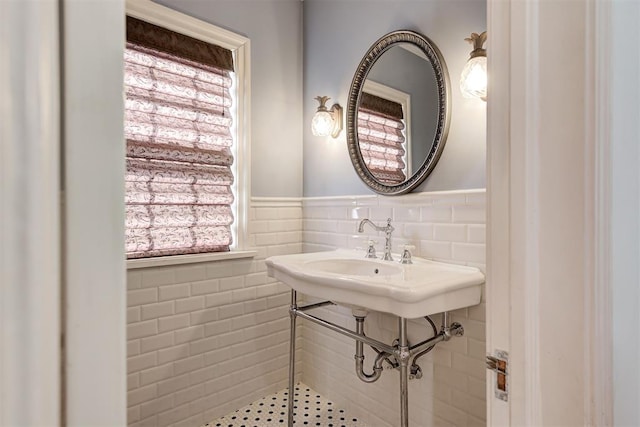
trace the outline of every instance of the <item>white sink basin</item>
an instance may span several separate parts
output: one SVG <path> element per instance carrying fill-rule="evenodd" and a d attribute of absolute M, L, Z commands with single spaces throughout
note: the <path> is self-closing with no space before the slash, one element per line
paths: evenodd
<path fill-rule="evenodd" d="M 481 287 L 485 280 L 484 275 L 476 268 L 436 262 L 414 257 L 413 264 L 404 265 L 397 262 L 363 258 L 363 251 L 345 250 L 328 252 L 275 256 L 266 260 L 269 275 L 283 282 L 295 290 L 308 295 L 337 303 L 368 310 L 386 312 L 407 318 L 414 318 L 475 305 L 481 302 Z"/>
<path fill-rule="evenodd" d="M 404 269 L 398 264 L 369 259 L 318 259 L 320 260 L 307 261 L 305 267 L 311 271 L 341 275 L 374 277 L 379 276 L 386 276 L 401 275 Z"/>

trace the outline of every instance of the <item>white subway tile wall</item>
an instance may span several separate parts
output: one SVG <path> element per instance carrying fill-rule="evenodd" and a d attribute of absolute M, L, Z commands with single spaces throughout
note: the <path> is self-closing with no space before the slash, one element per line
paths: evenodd
<path fill-rule="evenodd" d="M 251 204 L 249 225 L 249 245 L 259 253 L 255 258 L 128 270 L 128 425 L 133 426 L 197 426 L 226 414 L 264 396 L 286 387 L 288 373 L 289 305 L 289 288 L 267 276 L 264 259 L 270 255 L 300 253 L 302 249 L 302 210 L 300 201 L 272 201 Z M 303 367 L 299 361 L 297 370 L 301 374 Z"/>
<path fill-rule="evenodd" d="M 395 228 L 392 241 L 394 252 L 399 252 L 403 244 L 414 245 L 413 255 L 430 259 L 485 268 L 485 194 L 484 190 L 463 192 L 419 193 L 396 197 L 349 197 L 309 199 L 303 200 L 303 247 L 305 252 L 329 250 L 339 247 L 362 248 L 363 254 L 369 239 L 375 240 L 380 254 L 384 244 L 384 237 L 367 227 L 362 235 L 356 232 L 358 221 L 365 217 L 381 223 L 390 217 Z M 464 324 L 465 336 L 440 344 L 432 352 L 418 360 L 423 372 L 422 379 L 409 381 L 410 425 L 417 427 L 436 426 L 486 426 L 485 393 L 485 298 L 480 305 L 452 312 L 452 320 Z M 378 427 L 395 427 L 399 421 L 399 378 L 397 371 L 385 371 L 378 383 L 366 384 L 357 379 L 354 369 L 355 342 L 309 322 L 303 322 L 303 382 L 346 409 L 364 423 Z M 397 336 L 397 317 L 373 312 L 367 318 L 365 329 L 367 335 L 391 343 Z M 354 322 L 349 309 L 337 307 L 324 309 L 322 316 L 344 326 L 354 328 Z M 430 336 L 430 328 L 424 320 L 412 320 L 410 324 L 409 342 L 417 342 Z M 375 354 L 368 350 L 364 365 L 370 370 Z M 436 325 L 440 325 L 440 316 L 435 316 Z"/>
<path fill-rule="evenodd" d="M 252 202 L 249 220 L 249 246 L 259 252 L 255 258 L 128 270 L 128 416 L 130 426 L 197 426 L 231 412 L 264 396 L 286 387 L 288 370 L 289 288 L 267 276 L 264 259 L 273 255 L 332 249 L 337 247 L 364 248 L 371 237 L 382 247 L 384 238 L 367 229 L 364 235 L 356 233 L 356 224 L 364 217 L 381 223 L 391 216 L 395 229 L 393 243 L 396 253 L 402 243 L 415 245 L 414 255 L 444 261 L 477 266 L 484 270 L 485 212 L 484 191 L 445 193 L 421 193 L 395 197 L 366 196 L 306 199 L 301 202 L 274 199 Z M 463 323 L 466 336 L 442 344 L 419 361 L 424 374 L 422 379 L 409 381 L 411 426 L 485 425 L 484 334 L 485 302 L 478 306 L 454 312 L 453 320 Z M 307 323 L 301 322 L 297 344 L 296 381 L 301 380 L 369 425 L 379 427 L 397 425 L 399 417 L 398 374 L 386 370 L 378 383 L 366 384 L 357 379 L 353 370 L 353 340 Z M 390 343 L 396 336 L 397 320 L 392 316 L 372 314 L 367 318 L 366 333 Z M 348 308 L 323 309 L 327 317 L 344 326 L 352 327 L 353 321 Z M 411 321 L 409 338 L 415 342 L 430 336 L 426 321 Z M 368 350 L 366 362 L 374 357 Z"/>

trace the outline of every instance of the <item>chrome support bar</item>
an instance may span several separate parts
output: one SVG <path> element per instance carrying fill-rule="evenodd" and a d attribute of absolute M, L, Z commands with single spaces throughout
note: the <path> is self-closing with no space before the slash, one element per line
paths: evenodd
<path fill-rule="evenodd" d="M 294 311 L 296 316 L 306 319 L 332 330 L 374 347 L 390 354 L 395 354 L 396 349 L 393 347 L 366 336 L 362 335 L 343 327 L 311 315 L 296 309 Z"/>
<path fill-rule="evenodd" d="M 408 427 L 408 366 L 408 362 L 411 355 L 408 344 L 407 331 L 407 318 L 399 318 L 399 344 L 396 353 L 396 358 L 400 364 L 400 396 L 401 402 L 400 406 L 401 416 L 401 420 L 400 427 Z"/>
<path fill-rule="evenodd" d="M 330 305 L 335 305 L 333 302 L 329 301 L 322 301 L 324 302 L 313 303 L 315 304 L 310 304 L 305 306 L 297 307 L 297 311 L 306 311 L 325 306 Z"/>
<path fill-rule="evenodd" d="M 296 326 L 297 296 L 297 292 L 294 290 L 291 291 L 291 300 L 289 313 L 290 315 L 290 343 L 289 366 L 288 403 L 288 427 L 293 427 L 294 419 L 294 407 L 295 385 L 295 348 Z"/>
<path fill-rule="evenodd" d="M 421 342 L 410 347 L 411 354 L 419 353 L 423 350 L 445 340 L 445 335 L 442 331 L 435 336 Z"/>

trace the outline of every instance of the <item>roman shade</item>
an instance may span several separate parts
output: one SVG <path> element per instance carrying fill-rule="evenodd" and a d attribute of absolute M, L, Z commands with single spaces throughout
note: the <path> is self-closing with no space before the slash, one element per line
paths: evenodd
<path fill-rule="evenodd" d="M 232 241 L 231 226 L 233 222 L 232 206 L 234 199 L 231 189 L 234 179 L 231 167 L 233 163 L 233 144 L 230 89 L 232 85 L 230 51 L 170 31 L 133 18 L 127 17 L 127 44 L 125 52 L 126 220 L 126 252 L 128 258 L 136 258 L 221 251 L 228 251 Z"/>
<path fill-rule="evenodd" d="M 358 135 L 360 151 L 366 166 L 374 177 L 381 183 L 388 185 L 398 184 L 406 180 L 405 143 L 403 115 L 402 106 L 398 103 L 363 92 L 361 96 L 358 112 Z"/>

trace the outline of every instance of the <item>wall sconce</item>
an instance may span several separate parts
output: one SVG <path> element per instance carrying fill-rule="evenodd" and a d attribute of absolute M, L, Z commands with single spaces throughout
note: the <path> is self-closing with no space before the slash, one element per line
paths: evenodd
<path fill-rule="evenodd" d="M 338 137 L 343 128 L 343 118 L 342 120 L 343 109 L 338 103 L 334 104 L 329 111 L 325 104 L 331 98 L 324 96 L 319 96 L 315 98 L 320 104 L 316 112 L 313 117 L 311 126 L 313 135 L 316 136 L 327 136 L 331 135 L 334 139 Z"/>
<path fill-rule="evenodd" d="M 470 57 L 463 69 L 460 81 L 460 88 L 464 97 L 469 98 L 477 97 L 486 102 L 487 90 L 487 66 L 486 49 L 482 48 L 487 38 L 487 31 L 480 34 L 472 33 L 470 38 L 465 38 L 469 43 L 473 44 L 474 50 L 470 53 Z"/>

